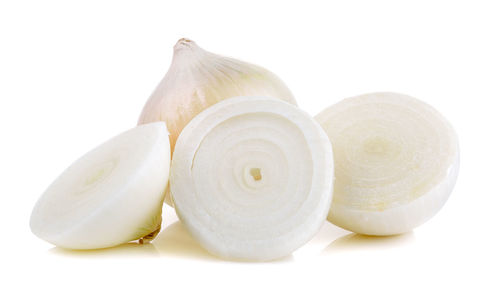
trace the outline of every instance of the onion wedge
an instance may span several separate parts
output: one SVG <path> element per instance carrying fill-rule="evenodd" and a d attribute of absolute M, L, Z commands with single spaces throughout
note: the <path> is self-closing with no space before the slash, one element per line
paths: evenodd
<path fill-rule="evenodd" d="M 30 224 L 33 233 L 39 237 L 60 247 L 72 249 L 93 249 L 109 247 L 135 240 L 151 240 L 160 230 L 162 205 L 168 180 L 170 164 L 170 147 L 168 134 L 165 123 L 158 122 L 138 126 L 111 139 L 91 151 L 75 162 L 60 175 L 48 188 L 38 201 L 32 212 Z"/>

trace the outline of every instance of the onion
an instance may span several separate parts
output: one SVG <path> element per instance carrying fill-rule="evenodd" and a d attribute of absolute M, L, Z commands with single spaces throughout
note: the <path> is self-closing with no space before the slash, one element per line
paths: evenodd
<path fill-rule="evenodd" d="M 459 164 L 459 151 L 457 137 L 449 122 L 432 107 L 412 97 L 393 93 L 375 93 L 345 99 L 321 112 L 316 118 L 330 138 L 335 158 L 335 191 L 328 219 L 336 225 L 358 233 L 372 235 L 390 235 L 404 233 L 423 223 L 436 214 L 445 203 L 453 188 L 458 174 Z"/>
<path fill-rule="evenodd" d="M 184 128 L 177 142 L 172 161 L 171 176 L 171 189 L 176 212 L 191 234 L 210 252 L 223 258 L 264 261 L 286 256 L 305 243 L 317 232 L 325 220 L 330 206 L 333 184 L 333 159 L 331 146 L 326 134 L 312 118 L 294 106 L 278 100 L 262 97 L 237 97 L 225 100 L 203 111 Z"/>
<path fill-rule="evenodd" d="M 170 150 L 168 134 L 163 121 L 136 127 L 113 138 L 91 151 L 76 161 L 59 176 L 48 188 L 38 201 L 32 212 L 30 224 L 33 233 L 42 239 L 61 247 L 73 249 L 92 249 L 109 247 L 135 240 L 151 240 L 160 231 L 162 205 L 168 180 L 170 163 Z"/>
<path fill-rule="evenodd" d="M 241 61 L 208 52 L 198 46 L 194 41 L 183 38 L 178 41 L 174 48 L 174 54 L 170 68 L 148 100 L 142 111 L 138 123 L 141 124 L 158 121 L 165 121 L 169 129 L 172 153 L 178 136 L 186 124 L 199 113 L 208 107 L 224 99 L 237 96 L 266 96 L 280 99 L 296 105 L 293 95 L 283 82 L 273 73 L 261 67 Z"/>

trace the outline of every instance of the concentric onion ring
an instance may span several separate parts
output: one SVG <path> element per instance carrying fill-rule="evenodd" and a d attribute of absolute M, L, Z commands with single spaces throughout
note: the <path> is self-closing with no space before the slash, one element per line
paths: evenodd
<path fill-rule="evenodd" d="M 171 174 L 171 191 L 177 213 L 192 235 L 210 252 L 221 257 L 251 260 L 269 260 L 286 256 L 305 243 L 317 232 L 326 218 L 331 201 L 333 184 L 333 159 L 331 146 L 327 136 L 316 121 L 298 108 L 279 100 L 261 97 L 237 97 L 228 99 L 209 108 L 198 115 L 183 130 L 177 142 L 173 156 Z"/>
<path fill-rule="evenodd" d="M 459 162 L 459 153 L 457 136 L 448 121 L 432 107 L 412 97 L 393 93 L 373 93 L 345 99 L 320 113 L 316 118 L 330 137 L 335 158 L 335 191 L 328 219 L 334 224 L 358 233 L 373 235 L 392 235 L 406 232 L 423 223 L 435 214 L 445 203 L 453 188 L 458 174 Z"/>

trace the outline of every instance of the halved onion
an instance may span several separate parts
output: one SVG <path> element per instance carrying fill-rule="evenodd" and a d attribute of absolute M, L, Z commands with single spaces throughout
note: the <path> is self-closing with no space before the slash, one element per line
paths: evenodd
<path fill-rule="evenodd" d="M 88 153 L 75 162 L 60 175 L 49 187 L 38 201 L 31 215 L 30 226 L 35 235 L 58 246 L 73 249 L 92 249 L 110 247 L 138 239 L 153 239 L 160 229 L 162 204 L 168 180 L 170 163 L 170 149 L 168 133 L 164 122 L 158 122 L 138 126 L 111 139 Z"/>
<path fill-rule="evenodd" d="M 431 106 L 412 97 L 393 93 L 375 93 L 349 98 L 331 106 L 315 117 L 327 133 L 331 141 L 335 158 L 335 192 L 328 218 L 332 223 L 354 232 L 371 235 L 389 235 L 407 232 L 431 218 L 444 205 L 454 186 L 459 168 L 459 152 L 457 136 L 448 121 Z"/>
<path fill-rule="evenodd" d="M 327 136 L 315 120 L 296 107 L 282 101 L 263 97 L 236 97 L 217 103 L 196 116 L 182 131 L 176 145 L 172 161 L 171 178 L 171 190 L 177 214 L 189 231 L 209 252 L 225 258 L 262 261 L 284 257 L 308 241 L 319 229 L 326 218 L 331 200 L 333 184 L 333 159 L 331 146 Z"/>

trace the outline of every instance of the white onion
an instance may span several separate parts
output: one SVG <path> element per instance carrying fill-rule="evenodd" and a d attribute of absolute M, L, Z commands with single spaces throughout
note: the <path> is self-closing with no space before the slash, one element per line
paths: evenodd
<path fill-rule="evenodd" d="M 224 99 L 237 96 L 261 96 L 274 97 L 296 105 L 295 100 L 292 94 L 285 84 L 273 73 L 261 67 L 245 62 L 208 52 L 198 46 L 194 41 L 183 38 L 178 41 L 174 48 L 174 53 L 171 65 L 168 71 L 146 103 L 139 118 L 139 124 L 165 120 L 169 129 L 172 153 L 178 136 L 186 124 L 199 113 L 208 107 Z"/>
<path fill-rule="evenodd" d="M 457 136 L 449 123 L 432 107 L 412 97 L 393 93 L 375 93 L 345 99 L 321 112 L 316 118 L 328 134 L 332 144 L 335 160 L 335 192 L 328 218 L 332 223 L 354 232 L 371 235 L 389 235 L 407 232 L 431 218 L 444 205 L 454 186 L 458 174 L 459 164 L 459 152 Z"/>
<path fill-rule="evenodd" d="M 203 111 L 186 126 L 179 137 L 172 160 L 171 179 L 171 190 L 178 216 L 193 236 L 211 253 L 225 258 L 264 261 L 286 256 L 305 243 L 317 232 L 326 218 L 330 206 L 333 184 L 333 161 L 332 150 L 327 135 L 311 117 L 294 106 L 281 101 L 263 97 L 238 97 L 223 101 Z"/>
<path fill-rule="evenodd" d="M 31 215 L 30 226 L 35 235 L 58 246 L 73 249 L 92 249 L 110 247 L 141 238 L 152 239 L 160 230 L 162 205 L 168 180 L 170 163 L 170 147 L 167 129 L 163 122 L 138 126 L 113 138 L 94 149 L 76 161 L 59 176 L 48 188 L 38 201 Z"/>

